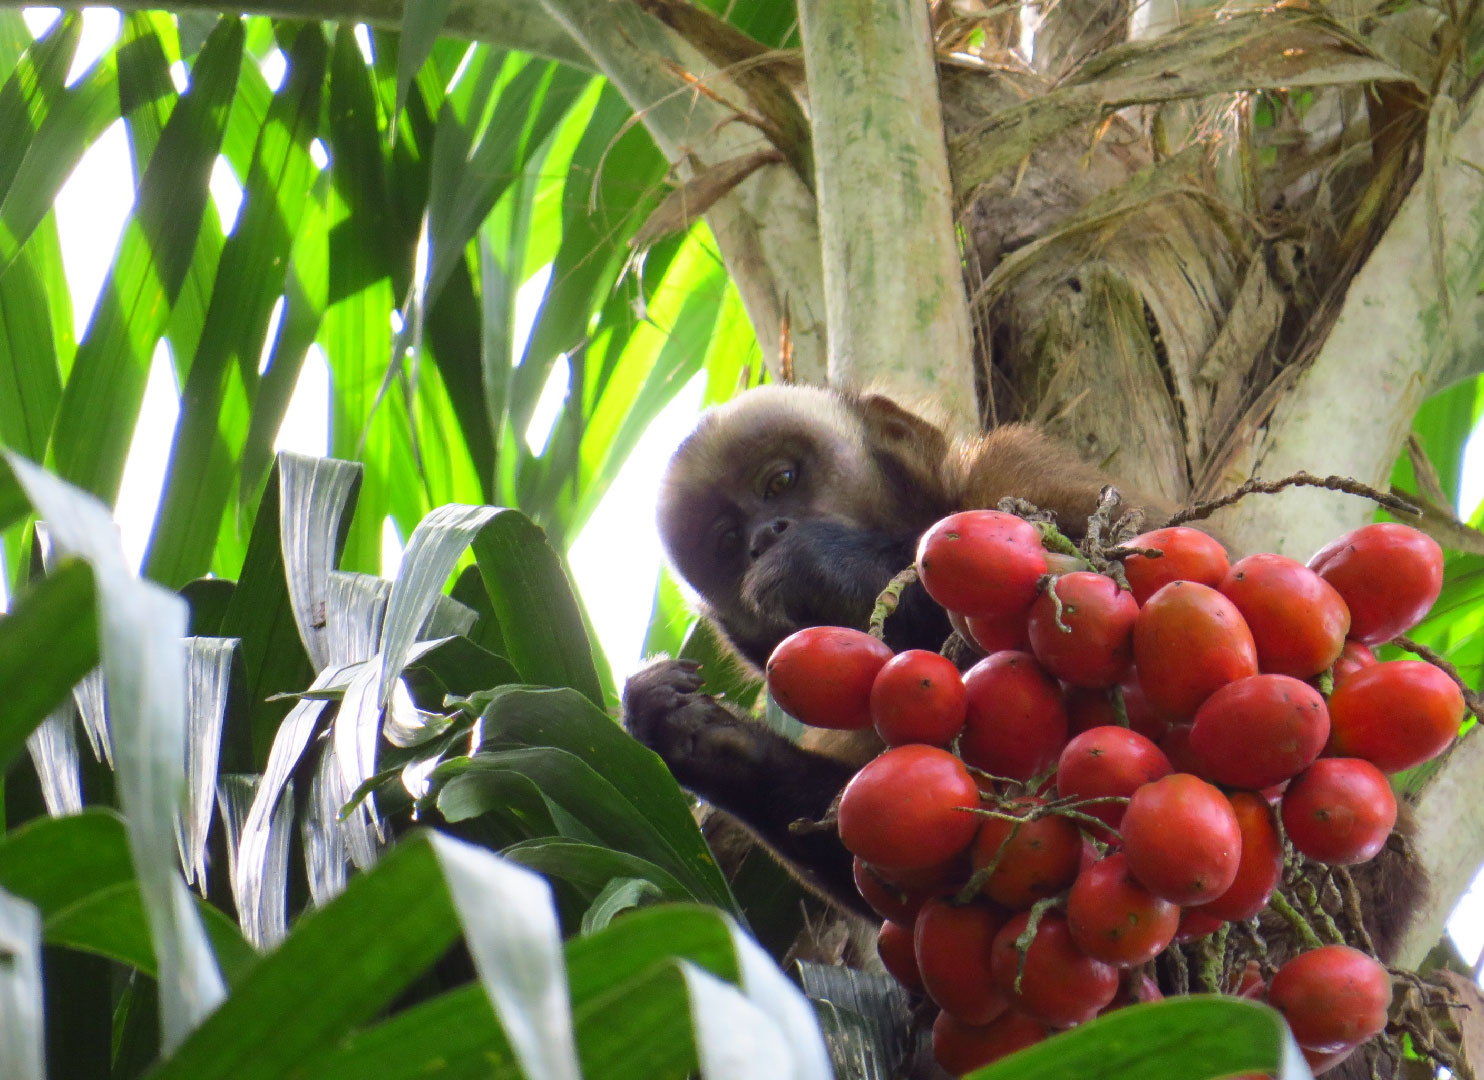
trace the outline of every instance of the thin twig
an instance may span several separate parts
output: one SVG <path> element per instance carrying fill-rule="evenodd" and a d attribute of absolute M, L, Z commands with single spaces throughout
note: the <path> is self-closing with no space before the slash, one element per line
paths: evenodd
<path fill-rule="evenodd" d="M 1421 510 L 1409 502 L 1348 477 L 1332 475 L 1324 477 L 1317 477 L 1306 472 L 1299 472 L 1276 481 L 1263 481 L 1255 478 L 1244 483 L 1225 496 L 1198 504 L 1178 512 L 1166 522 L 1166 527 L 1178 525 L 1207 518 L 1216 511 L 1231 505 L 1247 495 L 1257 493 L 1273 494 L 1290 487 L 1307 486 L 1348 493 L 1370 499 L 1394 513 L 1415 517 L 1421 517 Z"/>

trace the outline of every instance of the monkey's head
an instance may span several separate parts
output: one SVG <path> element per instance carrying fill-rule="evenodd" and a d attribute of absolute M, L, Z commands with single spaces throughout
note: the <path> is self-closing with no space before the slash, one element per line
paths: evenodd
<path fill-rule="evenodd" d="M 824 624 L 865 625 L 873 598 L 892 576 L 912 562 L 917 536 L 955 506 L 943 480 L 948 441 L 940 429 L 877 395 L 860 396 L 813 387 L 767 385 L 707 412 L 673 457 L 662 480 L 658 512 L 660 536 L 673 566 L 704 600 L 709 613 L 744 656 L 760 667 L 777 641 L 803 626 Z"/>

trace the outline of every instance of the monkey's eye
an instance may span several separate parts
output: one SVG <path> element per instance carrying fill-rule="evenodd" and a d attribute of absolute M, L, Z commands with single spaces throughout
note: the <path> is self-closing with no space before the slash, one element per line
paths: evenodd
<path fill-rule="evenodd" d="M 794 486 L 797 478 L 797 469 L 791 466 L 782 468 L 772 473 L 767 479 L 764 486 L 764 498 L 768 499 L 776 497 L 786 492 Z"/>

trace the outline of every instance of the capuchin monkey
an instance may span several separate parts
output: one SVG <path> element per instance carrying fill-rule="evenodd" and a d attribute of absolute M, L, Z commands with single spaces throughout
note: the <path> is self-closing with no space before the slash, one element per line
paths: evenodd
<path fill-rule="evenodd" d="M 866 626 L 876 597 L 893 576 L 913 563 L 919 535 L 950 512 L 993 507 L 1006 496 L 1020 497 L 1053 514 L 1061 531 L 1080 538 L 1110 478 L 1034 427 L 1011 423 L 969 440 L 952 441 L 938 427 L 883 397 L 801 386 L 764 386 L 706 413 L 676 452 L 662 479 L 658 508 L 659 533 L 672 565 L 700 596 L 704 613 L 745 661 L 760 672 L 775 646 L 794 631 L 816 625 Z M 883 749 L 874 732 L 807 731 L 799 745 L 700 692 L 703 680 L 693 662 L 663 659 L 631 677 L 624 690 L 625 721 L 632 734 L 664 759 L 680 783 L 741 820 L 792 867 L 805 884 L 853 910 L 867 911 L 852 882 L 850 858 L 831 830 L 799 832 L 791 823 L 820 820 L 854 772 Z M 892 649 L 940 649 L 951 629 L 945 612 L 913 584 L 884 626 Z M 1135 496 L 1133 501 L 1160 516 L 1171 510 L 1155 499 Z"/>

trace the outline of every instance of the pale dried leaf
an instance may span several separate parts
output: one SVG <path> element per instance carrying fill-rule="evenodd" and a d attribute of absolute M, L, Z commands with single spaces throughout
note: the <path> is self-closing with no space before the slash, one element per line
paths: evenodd
<path fill-rule="evenodd" d="M 664 236 L 684 231 L 716 203 L 761 167 L 783 161 L 783 155 L 775 149 L 766 149 L 733 158 L 703 170 L 667 195 L 630 239 L 630 246 L 645 249 Z"/>

